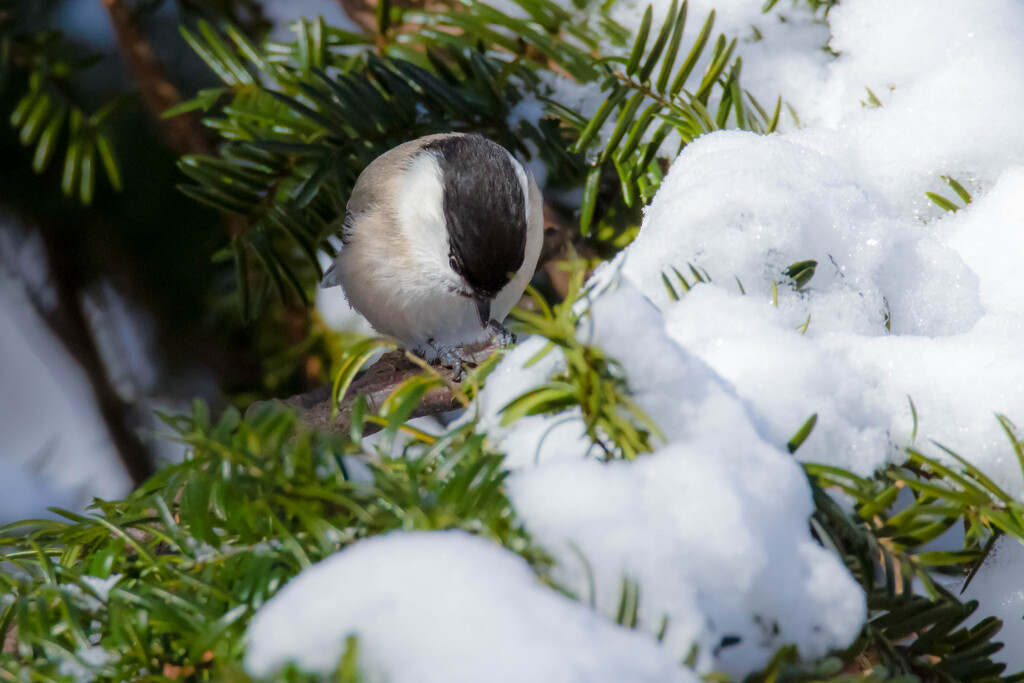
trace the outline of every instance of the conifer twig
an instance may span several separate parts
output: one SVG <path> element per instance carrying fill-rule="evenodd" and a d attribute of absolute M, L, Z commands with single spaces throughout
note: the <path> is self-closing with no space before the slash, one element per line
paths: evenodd
<path fill-rule="evenodd" d="M 121 0 L 100 0 L 110 17 L 120 52 L 132 75 L 134 81 L 148 110 L 159 127 L 166 145 L 179 155 L 212 153 L 212 147 L 192 114 L 163 118 L 163 113 L 182 102 L 181 97 L 134 18 L 131 9 Z"/>
<path fill-rule="evenodd" d="M 376 414 L 392 392 L 404 382 L 421 374 L 423 370 L 420 366 L 408 359 L 404 351 L 397 350 L 385 354 L 354 381 L 343 399 L 339 400 L 337 416 L 332 417 L 331 387 L 326 386 L 285 399 L 281 402 L 299 410 L 305 423 L 312 427 L 335 433 L 348 433 L 351 425 L 352 410 L 356 399 L 360 395 L 365 397 L 369 414 Z M 457 388 L 461 385 L 452 368 L 437 365 L 434 369 L 445 382 L 446 386 L 428 391 L 410 417 L 436 415 L 463 407 L 457 396 Z M 471 362 L 478 363 L 488 358 L 496 349 L 491 343 L 479 343 L 465 348 Z M 367 421 L 363 429 L 364 436 L 381 430 L 381 426 Z M 264 403 L 260 402 L 252 406 L 250 410 L 256 409 Z"/>

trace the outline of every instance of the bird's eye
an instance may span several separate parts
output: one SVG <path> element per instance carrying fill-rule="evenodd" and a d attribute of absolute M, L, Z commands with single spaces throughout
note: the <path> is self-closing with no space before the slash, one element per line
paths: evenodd
<path fill-rule="evenodd" d="M 450 255 L 449 260 L 449 264 L 451 268 L 454 272 L 459 273 L 459 270 L 456 259 L 454 255 Z"/>

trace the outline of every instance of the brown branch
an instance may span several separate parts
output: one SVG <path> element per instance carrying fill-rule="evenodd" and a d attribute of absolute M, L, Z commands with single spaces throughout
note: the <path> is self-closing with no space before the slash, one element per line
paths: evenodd
<path fill-rule="evenodd" d="M 376 36 L 378 32 L 377 0 L 338 0 L 346 14 L 362 31 L 365 35 Z M 427 0 L 392 0 L 391 6 L 407 9 L 414 8 L 425 8 L 428 4 Z M 401 26 L 397 29 L 402 31 Z"/>
<path fill-rule="evenodd" d="M 13 654 L 17 652 L 18 634 L 18 628 L 16 622 L 7 629 L 6 633 L 0 634 L 0 653 L 5 654 Z"/>
<path fill-rule="evenodd" d="M 352 408 L 358 396 L 365 396 L 369 414 L 377 414 L 390 394 L 404 382 L 423 373 L 423 368 L 412 360 L 402 351 L 395 351 L 385 354 L 351 385 L 344 398 L 340 401 L 337 415 L 332 418 L 331 387 L 323 387 L 279 402 L 297 409 L 308 426 L 333 433 L 348 434 L 351 424 Z M 447 386 L 429 390 L 409 417 L 413 418 L 444 413 L 461 407 L 457 394 L 461 382 L 456 380 L 454 369 L 434 365 L 433 369 L 445 382 Z M 481 343 L 464 348 L 471 363 L 479 363 L 488 358 L 496 348 L 489 343 Z M 379 431 L 381 426 L 368 421 L 363 427 L 363 434 L 368 435 Z M 250 414 L 267 403 L 259 402 L 248 408 Z"/>
<path fill-rule="evenodd" d="M 118 393 L 111 381 L 90 325 L 82 309 L 78 275 L 73 248 L 69 250 L 61 236 L 61 224 L 52 225 L 43 221 L 37 224 L 47 259 L 47 266 L 55 299 L 52 305 L 44 305 L 34 300 L 34 307 L 45 324 L 82 369 L 93 392 L 97 408 L 109 434 L 117 455 L 134 485 L 138 486 L 155 472 L 149 451 L 132 426 L 134 419 L 132 408 Z"/>
<path fill-rule="evenodd" d="M 376 2 L 369 2 L 366 0 L 337 0 L 343 9 L 348 16 L 365 34 L 370 35 L 375 34 L 377 30 L 376 7 Z"/>
<path fill-rule="evenodd" d="M 179 155 L 194 154 L 210 154 L 213 150 L 194 115 L 190 113 L 163 119 L 164 113 L 182 101 L 178 92 L 134 18 L 131 9 L 121 0 L 100 0 L 110 17 L 121 55 L 130 70 L 147 108 L 160 129 L 166 145 Z"/>

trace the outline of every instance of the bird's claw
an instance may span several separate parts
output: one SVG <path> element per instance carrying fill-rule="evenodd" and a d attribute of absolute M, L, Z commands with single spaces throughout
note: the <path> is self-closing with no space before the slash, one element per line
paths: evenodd
<path fill-rule="evenodd" d="M 438 343 L 432 339 L 428 339 L 427 344 L 435 356 L 437 364 L 453 369 L 453 381 L 461 382 L 465 374 L 464 364 L 476 362 L 464 346 L 454 346 Z M 506 348 L 516 343 L 516 336 L 499 322 L 492 320 L 488 324 L 487 328 L 490 334 L 490 342 L 498 349 Z M 421 351 L 417 351 L 418 355 L 425 357 L 428 355 Z"/>
<path fill-rule="evenodd" d="M 451 368 L 453 372 L 452 380 L 456 382 L 461 382 L 465 374 L 463 363 L 470 360 L 463 347 L 438 344 L 431 339 L 427 342 L 436 354 L 437 360 L 440 365 Z"/>
<path fill-rule="evenodd" d="M 491 335 L 490 340 L 496 348 L 506 348 L 515 344 L 517 340 L 515 334 L 510 331 L 500 323 L 492 319 L 488 324 L 488 329 Z"/>

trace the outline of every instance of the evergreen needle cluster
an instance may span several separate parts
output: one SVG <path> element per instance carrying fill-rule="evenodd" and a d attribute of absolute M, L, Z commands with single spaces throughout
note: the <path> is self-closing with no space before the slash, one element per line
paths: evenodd
<path fill-rule="evenodd" d="M 453 129 L 478 131 L 526 157 L 543 161 L 556 187 L 576 191 L 579 235 L 600 253 L 615 253 L 636 231 L 640 216 L 679 150 L 702 133 L 728 127 L 768 134 L 778 125 L 782 99 L 766 108 L 743 89 L 735 42 L 714 34 L 714 14 L 694 18 L 686 0 L 656 18 L 649 7 L 634 37 L 600 11 L 586 21 L 551 0 L 516 0 L 517 17 L 477 0 L 408 10 L 379 2 L 377 32 L 357 35 L 314 20 L 297 22 L 291 42 L 258 42 L 230 23 L 203 23 L 181 34 L 221 82 L 166 115 L 197 111 L 222 140 L 217 155 L 189 155 L 180 160 L 185 195 L 236 217 L 240 226 L 219 256 L 235 261 L 239 307 L 249 319 L 286 300 L 307 302 L 321 275 L 318 257 L 344 218 L 345 202 L 359 172 L 383 150 L 420 135 Z M 55 509 L 59 519 L 26 520 L 0 529 L 0 676 L 0 680 L 242 680 L 243 633 L 255 611 L 301 570 L 363 538 L 398 529 L 460 529 L 490 537 L 527 560 L 545 582 L 551 561 L 523 530 L 505 490 L 503 456 L 491 450 L 471 419 L 433 437 L 405 424 L 420 397 L 440 380 L 426 373 L 397 389 L 377 416 L 356 404 L 350 434 L 330 437 L 310 430 L 288 409 L 270 406 L 245 417 L 232 407 L 215 420 L 199 402 L 188 416 L 165 418 L 188 449 L 186 461 L 166 467 L 123 501 L 98 501 L 84 514 Z M 963 601 L 935 579 L 938 575 L 974 575 L 1000 536 L 1024 541 L 1024 507 L 958 454 L 953 468 L 911 449 L 903 462 L 867 478 L 826 465 L 804 465 L 817 509 L 809 522 L 815 539 L 838 554 L 868 595 L 869 617 L 858 640 L 847 650 L 809 661 L 787 646 L 752 681 L 1024 681 L 1024 674 L 1009 676 L 990 657 L 1001 648 L 996 617 L 965 626 L 978 604 Z M 659 428 L 633 403 L 622 367 L 579 334 L 584 271 L 576 269 L 568 299 L 554 304 L 535 294 L 534 310 L 516 314 L 524 330 L 544 337 L 566 357 L 566 371 L 504 407 L 505 424 L 528 416 L 580 409 L 588 436 L 605 459 L 634 459 L 654 449 Z M 60 81 L 80 63 L 55 57 L 55 36 L 3 43 L 4 65 L 31 70 L 28 87 L 10 118 L 42 170 L 55 157 L 59 132 L 68 126 L 64 191 L 90 201 L 98 158 L 113 186 L 121 174 L 103 127 L 118 101 L 87 114 L 67 98 Z M 605 98 L 594 113 L 578 111 L 550 84 L 561 79 L 599 86 Z M 378 342 L 351 345 L 334 368 L 335 397 L 341 395 Z M 641 587 L 624 578 L 618 623 L 635 627 Z M 359 641 L 352 638 L 332 680 L 359 681 Z M 692 282 L 677 271 L 663 279 L 674 300 L 711 278 L 691 266 Z M 965 529 L 961 550 L 931 551 L 926 545 L 956 526 Z M 805 260 L 778 274 L 799 289 L 814 275 L 815 262 Z M 1014 424 L 1000 416 L 1008 440 L 1024 465 L 1024 442 Z M 510 117 L 517 104 L 542 103 L 543 117 Z M 369 421 L 384 427 L 384 439 L 371 447 L 362 434 Z M 796 451 L 814 428 L 812 416 L 789 444 Z M 485 381 L 490 362 L 467 381 L 474 388 Z M 971 199 L 951 178 L 947 182 L 965 203 Z M 287 680 L 319 680 L 291 670 Z M 955 203 L 935 195 L 936 204 L 955 210 Z M 471 408 L 475 389 L 462 396 Z M 813 2 L 825 11 L 835 2 Z"/>

